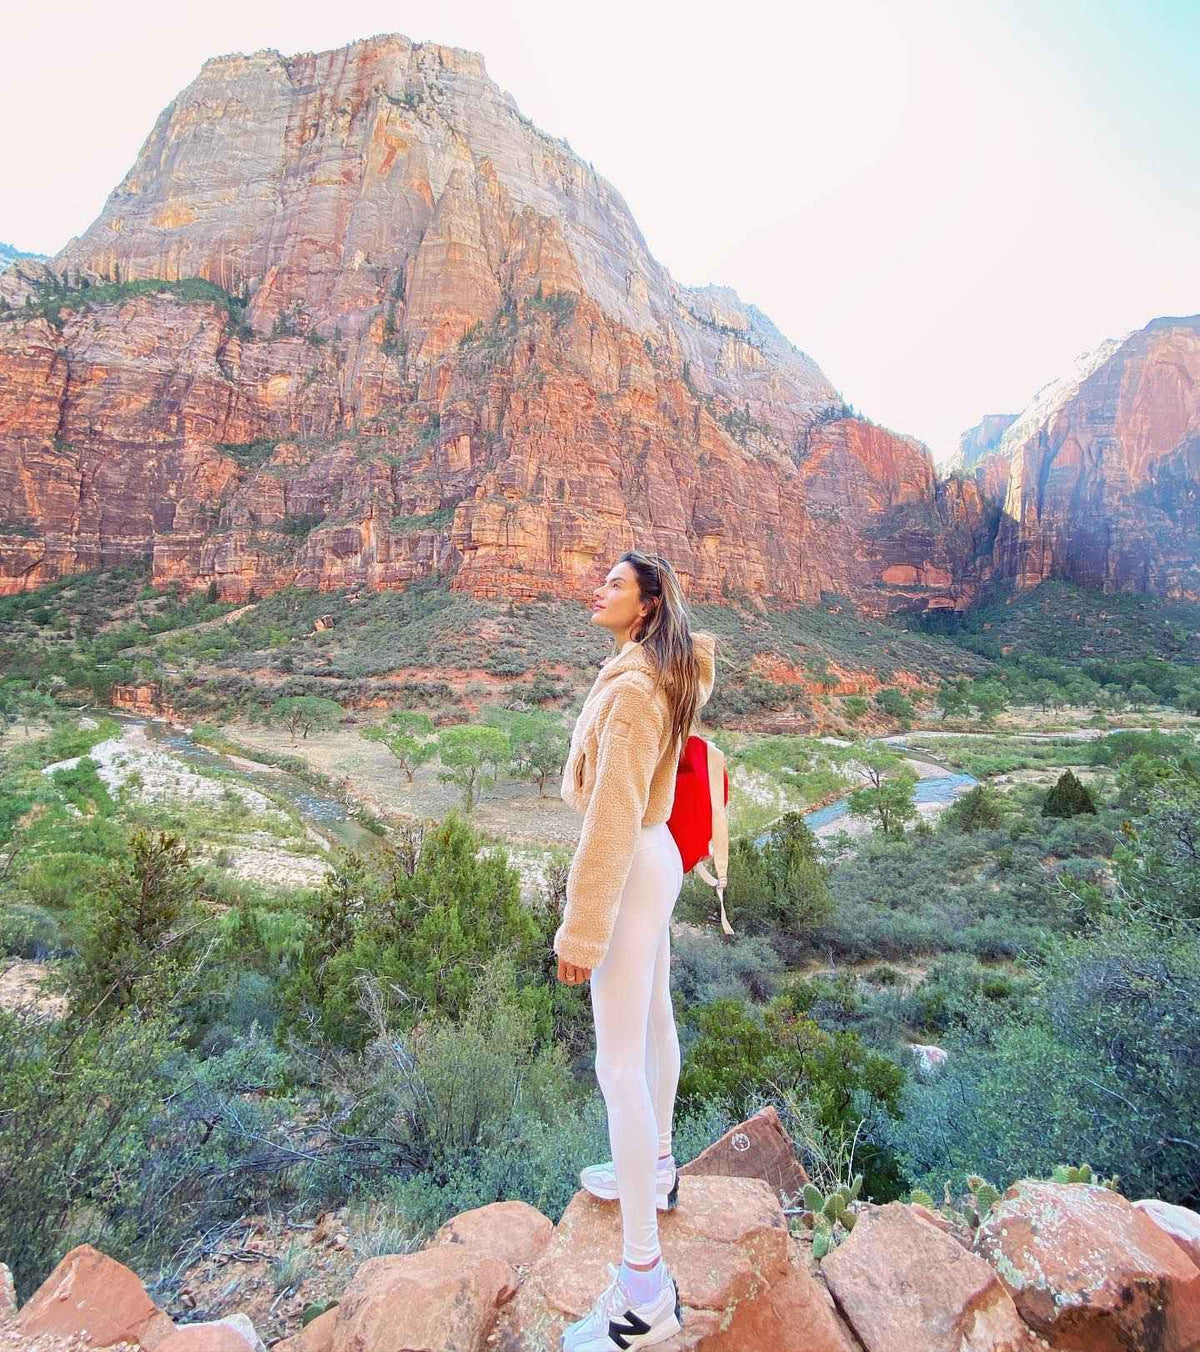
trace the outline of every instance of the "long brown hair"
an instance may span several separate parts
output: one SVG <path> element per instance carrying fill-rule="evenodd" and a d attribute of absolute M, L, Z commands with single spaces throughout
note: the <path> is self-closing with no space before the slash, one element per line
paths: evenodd
<path fill-rule="evenodd" d="M 651 608 L 646 617 L 631 628 L 630 637 L 636 639 L 649 654 L 658 670 L 657 683 L 665 686 L 672 713 L 671 737 L 668 744 L 678 760 L 697 715 L 697 677 L 693 642 L 683 590 L 677 574 L 665 558 L 629 549 L 616 562 L 628 562 L 637 576 L 640 602 L 651 602 Z"/>

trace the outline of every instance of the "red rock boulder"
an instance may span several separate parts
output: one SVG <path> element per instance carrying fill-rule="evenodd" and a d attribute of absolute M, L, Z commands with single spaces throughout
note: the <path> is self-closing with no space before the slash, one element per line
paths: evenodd
<path fill-rule="evenodd" d="M 334 1332 L 337 1319 L 337 1307 L 325 1311 L 313 1319 L 296 1334 L 273 1345 L 271 1352 L 332 1352 Z"/>
<path fill-rule="evenodd" d="M 1165 1232 L 1169 1235 L 1191 1261 L 1200 1267 L 1200 1214 L 1192 1210 L 1157 1199 L 1143 1199 L 1133 1204 L 1141 1210 Z"/>
<path fill-rule="evenodd" d="M 553 1222 L 533 1206 L 519 1200 L 508 1200 L 493 1203 L 461 1213 L 445 1223 L 434 1235 L 428 1247 L 446 1244 L 464 1245 L 480 1252 L 489 1253 L 516 1268 L 533 1263 L 549 1241 L 554 1229 Z"/>
<path fill-rule="evenodd" d="M 159 1347 L 158 1352 L 254 1352 L 254 1346 L 233 1323 L 221 1321 L 214 1321 L 181 1326 L 169 1335 Z"/>
<path fill-rule="evenodd" d="M 1024 1320 L 1061 1352 L 1195 1352 L 1200 1348 L 1200 1269 L 1148 1215 L 1116 1192 L 1097 1185 L 1026 1180 L 1011 1186 L 985 1217 L 976 1235 L 975 1251 L 988 1260 L 1011 1291 Z"/>
<path fill-rule="evenodd" d="M 810 1179 L 796 1156 L 795 1148 L 774 1107 L 769 1104 L 732 1129 L 679 1169 L 680 1177 L 692 1175 L 714 1175 L 730 1177 L 762 1178 L 779 1194 L 794 1198 Z"/>
<path fill-rule="evenodd" d="M 1022 1321 L 1011 1296 L 987 1262 L 964 1249 L 955 1239 L 898 1201 L 860 1211 L 852 1233 L 822 1260 L 821 1270 L 839 1308 L 869 1352 L 1033 1352 L 1037 1345 Z"/>
<path fill-rule="evenodd" d="M 119 1342 L 134 1343 L 149 1352 L 158 1352 L 158 1348 L 175 1329 L 173 1321 L 151 1301 L 135 1272 L 86 1243 L 67 1253 L 21 1310 L 16 1323 L 22 1334 L 30 1338 L 45 1333 L 80 1337 L 89 1347 L 104 1348 Z"/>
<path fill-rule="evenodd" d="M 752 1349 L 770 1349 L 774 1352 L 856 1352 L 856 1346 L 819 1282 L 815 1280 L 790 1233 L 778 1197 L 764 1179 L 686 1175 L 681 1170 L 679 1202 L 675 1211 L 660 1213 L 658 1223 L 663 1256 L 679 1290 L 685 1327 L 669 1341 L 670 1352 L 748 1352 Z M 557 1352 L 559 1335 L 565 1327 L 586 1313 L 607 1282 L 607 1262 L 620 1262 L 622 1243 L 620 1211 L 616 1201 L 602 1201 L 581 1190 L 572 1199 L 544 1250 L 529 1271 L 515 1300 L 500 1314 L 494 1346 L 497 1352 Z"/>
<path fill-rule="evenodd" d="M 358 1269 L 337 1306 L 321 1316 L 292 1343 L 308 1352 L 317 1348 L 338 1352 L 462 1352 L 483 1348 L 495 1322 L 498 1307 L 511 1298 L 518 1287 L 516 1274 L 508 1263 L 470 1247 L 444 1244 L 405 1255 L 388 1255 L 367 1260 Z"/>

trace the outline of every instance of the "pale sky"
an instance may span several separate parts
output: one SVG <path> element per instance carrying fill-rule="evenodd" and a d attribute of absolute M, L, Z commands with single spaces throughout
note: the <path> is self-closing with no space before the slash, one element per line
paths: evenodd
<path fill-rule="evenodd" d="M 724 283 L 761 308 L 863 414 L 927 442 L 941 461 L 955 448 L 959 433 L 988 412 L 1018 412 L 1043 383 L 1064 373 L 1078 353 L 1159 316 L 1200 313 L 1200 0 L 795 0 L 782 4 L 613 0 L 583 7 L 558 0 L 322 0 L 8 1 L 0 28 L 4 43 L 1 241 L 50 255 L 92 223 L 164 108 L 212 55 L 271 47 L 288 56 L 391 31 L 482 52 L 490 75 L 544 131 L 564 138 L 624 195 L 655 256 L 681 284 Z"/>

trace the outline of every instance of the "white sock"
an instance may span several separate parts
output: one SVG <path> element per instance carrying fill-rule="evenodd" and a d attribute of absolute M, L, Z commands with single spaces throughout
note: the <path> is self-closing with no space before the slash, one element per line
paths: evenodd
<path fill-rule="evenodd" d="M 640 1305 L 650 1302 L 660 1291 L 665 1271 L 665 1265 L 660 1254 L 654 1266 L 648 1270 L 631 1269 L 623 1259 L 619 1271 L 621 1283 L 634 1302 Z"/>

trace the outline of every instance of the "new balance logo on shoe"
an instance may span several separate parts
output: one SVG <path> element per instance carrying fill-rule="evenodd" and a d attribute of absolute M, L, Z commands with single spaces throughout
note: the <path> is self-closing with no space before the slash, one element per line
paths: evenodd
<path fill-rule="evenodd" d="M 651 1325 L 634 1313 L 632 1309 L 626 1309 L 624 1316 L 626 1323 L 621 1323 L 614 1319 L 610 1319 L 608 1332 L 610 1337 L 615 1345 L 623 1349 L 627 1348 L 631 1345 L 626 1335 L 642 1335 L 650 1330 Z"/>

